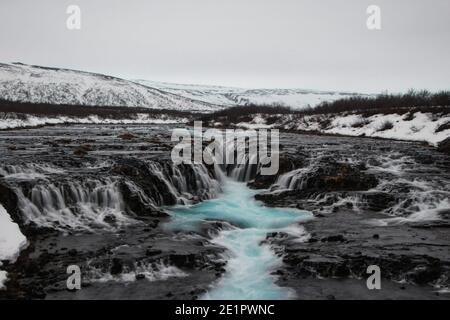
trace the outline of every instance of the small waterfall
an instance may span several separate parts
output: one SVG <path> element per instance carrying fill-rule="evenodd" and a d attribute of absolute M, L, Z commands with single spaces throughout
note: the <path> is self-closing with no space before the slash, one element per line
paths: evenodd
<path fill-rule="evenodd" d="M 26 237 L 22 233 L 18 225 L 14 222 L 9 214 L 4 207 L 0 203 L 0 267 L 2 266 L 2 262 L 7 260 L 14 263 L 18 257 L 21 250 L 25 248 L 28 244 Z M 1 280 L 0 282 L 0 288 L 1 286 Z"/>
<path fill-rule="evenodd" d="M 174 165 L 166 168 L 158 162 L 149 162 L 149 167 L 151 168 L 151 172 L 166 186 L 167 190 L 176 200 L 176 204 L 188 204 L 192 202 L 192 199 L 205 200 L 216 197 L 219 191 L 221 190 L 219 181 L 220 177 L 216 178 L 209 172 L 205 165 L 201 164 L 192 164 Z M 167 205 L 162 200 L 159 205 Z"/>
<path fill-rule="evenodd" d="M 304 188 L 304 182 L 305 184 L 304 175 L 309 169 L 310 168 L 302 168 L 295 170 L 291 171 L 279 176 L 277 180 L 272 188 L 274 189 L 289 190 L 300 190 Z"/>
<path fill-rule="evenodd" d="M 18 205 L 25 222 L 34 223 L 39 226 L 53 228 L 60 230 L 89 230 L 97 228 L 111 229 L 136 222 L 135 217 L 140 215 L 143 211 L 151 210 L 161 206 L 177 204 L 192 204 L 217 197 L 226 175 L 238 181 L 249 181 L 255 177 L 259 169 L 258 152 L 253 149 L 258 139 L 257 135 L 244 132 L 220 146 L 219 151 L 227 160 L 234 159 L 230 164 L 223 164 L 213 157 L 213 164 L 184 164 L 175 165 L 167 161 L 144 160 L 133 158 L 109 160 L 110 162 L 99 166 L 85 163 L 85 167 L 75 169 L 81 173 L 74 175 L 72 168 L 59 168 L 44 164 L 11 164 L 0 166 L 0 175 L 18 196 Z M 105 172 L 109 178 L 101 178 Z"/>
<path fill-rule="evenodd" d="M 175 199 L 177 199 L 177 203 L 188 203 L 187 199 L 180 195 L 179 189 L 177 189 L 171 180 L 169 176 L 165 173 L 163 168 L 161 164 L 154 162 L 149 162 L 150 171 L 155 175 L 156 175 L 158 179 L 164 183 L 168 190 L 170 194 L 174 196 Z M 181 174 L 178 169 L 174 171 L 174 176 L 175 180 L 179 183 L 178 187 L 181 187 L 181 190 L 187 190 L 186 180 L 182 178 Z"/>
<path fill-rule="evenodd" d="M 146 211 L 155 209 L 160 206 L 176 204 L 188 204 L 216 197 L 220 190 L 220 183 L 215 172 L 211 172 L 205 165 L 192 165 L 184 164 L 177 166 L 167 163 L 163 164 L 155 161 L 143 161 L 136 159 L 127 163 L 129 168 L 138 170 L 136 176 L 123 174 L 117 175 L 112 173 L 110 178 L 94 178 L 91 166 L 84 175 L 70 176 L 63 170 L 53 167 L 35 164 L 25 165 L 8 165 L 1 167 L 0 174 L 15 192 L 18 197 L 18 206 L 26 222 L 63 231 L 72 230 L 91 230 L 96 228 L 113 229 L 131 223 L 136 223 L 135 216 L 143 214 L 142 210 Z M 102 167 L 97 170 L 106 170 Z"/>
<path fill-rule="evenodd" d="M 399 186 L 405 187 L 409 192 L 399 194 L 396 203 L 392 206 L 384 210 L 384 212 L 394 217 L 377 220 L 383 225 L 398 224 L 413 222 L 429 221 L 445 219 L 446 214 L 450 209 L 450 199 L 449 180 L 443 178 L 438 184 L 434 182 L 416 179 L 410 180 L 401 177 L 396 179 L 385 180 L 374 190 L 385 192 L 397 191 L 394 189 Z"/>
<path fill-rule="evenodd" d="M 248 181 L 254 178 L 261 166 L 259 161 L 258 146 L 261 148 L 261 145 L 258 145 L 258 137 L 256 131 L 240 132 L 231 138 L 227 138 L 225 142 L 217 147 L 214 162 L 220 164 L 216 164 L 217 168 L 221 170 L 225 175 L 230 177 L 237 181 L 242 181 L 240 182 Z"/>
<path fill-rule="evenodd" d="M 7 179 L 28 180 L 41 179 L 45 179 L 48 175 L 57 174 L 61 174 L 65 172 L 65 171 L 59 168 L 53 167 L 48 165 L 31 163 L 32 164 L 10 165 L 12 164 L 5 165 L 0 167 L 0 177 L 3 177 Z"/>
<path fill-rule="evenodd" d="M 90 179 L 84 182 L 70 181 L 64 181 L 57 184 L 53 183 L 33 186 L 30 191 L 24 192 L 22 189 L 16 188 L 16 192 L 19 202 L 19 207 L 24 216 L 26 221 L 35 223 L 39 226 L 52 227 L 60 230 L 71 229 L 76 230 L 80 229 L 84 230 L 88 230 L 92 227 L 112 228 L 112 224 L 124 224 L 133 220 L 124 214 L 125 205 L 118 186 L 118 182 L 111 179 L 99 180 Z"/>

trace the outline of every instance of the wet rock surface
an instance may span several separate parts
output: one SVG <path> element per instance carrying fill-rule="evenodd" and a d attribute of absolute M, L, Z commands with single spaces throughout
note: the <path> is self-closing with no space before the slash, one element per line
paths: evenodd
<path fill-rule="evenodd" d="M 439 142 L 438 150 L 442 152 L 450 155 L 450 138 L 448 138 L 446 139 L 440 143 Z"/>
<path fill-rule="evenodd" d="M 295 207 L 313 212 L 316 217 L 297 226 L 306 230 L 308 237 L 304 242 L 297 236 L 282 232 L 268 234 L 264 243 L 270 246 L 283 260 L 283 266 L 274 271 L 279 285 L 293 288 L 298 299 L 385 299 L 450 299 L 446 289 L 450 286 L 450 237 L 448 220 L 449 192 L 449 158 L 430 148 L 408 143 L 363 139 L 359 143 L 349 138 L 299 136 L 303 143 L 299 157 L 306 165 L 288 182 L 281 176 L 270 189 L 255 197 L 267 205 L 281 207 Z M 378 265 L 381 271 L 382 290 L 367 290 L 366 279 L 370 276 L 366 268 L 371 265 Z M 294 159 L 297 145 L 286 139 L 284 143 Z"/>
<path fill-rule="evenodd" d="M 368 214 L 362 215 L 349 212 L 341 212 L 328 214 L 305 223 L 303 227 L 311 236 L 306 242 L 300 243 L 295 237 L 275 235 L 268 235 L 266 242 L 283 258 L 284 266 L 276 271 L 279 285 L 294 288 L 299 299 L 327 299 L 327 295 L 334 295 L 336 299 L 393 299 L 398 298 L 411 299 L 432 299 L 441 298 L 448 299 L 448 295 L 438 294 L 439 288 L 444 288 L 449 286 L 450 264 L 448 253 L 450 239 L 448 229 L 438 228 L 431 230 L 418 229 L 404 225 L 384 227 L 371 225 L 367 219 L 381 218 L 379 214 Z M 371 274 L 367 273 L 367 268 L 372 265 L 380 267 L 382 284 L 380 290 L 369 290 L 366 285 L 366 280 Z"/>
<path fill-rule="evenodd" d="M 0 168 L 0 201 L 28 239 L 29 245 L 14 264 L 3 263 L 2 269 L 8 272 L 7 290 L 0 291 L 0 298 L 19 299 L 197 299 L 224 273 L 222 255 L 224 249 L 211 243 L 207 235 L 172 233 L 165 230 L 163 225 L 170 218 L 161 206 L 179 203 L 194 203 L 211 197 L 215 194 L 214 175 L 207 167 L 200 168 L 184 165 L 174 168 L 170 159 L 170 132 L 166 127 L 75 126 L 71 127 L 53 127 L 31 130 L 6 131 L 1 133 L 0 154 L 2 161 Z M 81 268 L 82 290 L 68 291 L 66 282 L 69 276 L 66 271 L 71 264 Z M 9 145 L 17 146 L 13 151 Z"/>
<path fill-rule="evenodd" d="M 8 290 L 0 292 L 2 298 L 14 299 L 18 298 L 31 299 L 126 299 L 195 299 L 211 285 L 223 271 L 223 263 L 219 260 L 223 249 L 209 243 L 206 239 L 191 235 L 181 235 L 175 236 L 143 223 L 142 225 L 125 228 L 118 233 L 92 233 L 68 235 L 62 235 L 56 232 L 29 237 L 30 247 L 23 252 L 16 263 L 5 268 L 9 273 Z M 67 268 L 71 265 L 78 265 L 81 271 L 82 289 L 78 291 L 67 290 Z"/>

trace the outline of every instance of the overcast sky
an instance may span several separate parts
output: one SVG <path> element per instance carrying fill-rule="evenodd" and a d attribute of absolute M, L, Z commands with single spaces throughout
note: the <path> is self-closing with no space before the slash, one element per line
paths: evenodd
<path fill-rule="evenodd" d="M 33 0 L 0 0 L 0 62 L 20 61 L 24 63 L 71 68 L 120 76 L 170 82 L 210 84 L 246 87 L 284 87 L 371 92 L 405 90 L 409 88 L 450 89 L 450 0 L 442 0 L 253 0 Z M 369 31 L 366 26 L 366 9 L 371 3 L 381 7 L 382 27 L 381 31 Z M 66 25 L 66 9 L 71 3 L 81 7 L 81 30 L 67 30 Z"/>

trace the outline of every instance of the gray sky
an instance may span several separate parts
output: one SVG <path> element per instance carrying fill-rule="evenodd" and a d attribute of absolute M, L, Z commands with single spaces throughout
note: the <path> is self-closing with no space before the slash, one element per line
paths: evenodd
<path fill-rule="evenodd" d="M 0 0 L 0 62 L 18 62 L 72 68 L 109 74 L 130 78 L 140 78 L 159 81 L 226 85 L 248 87 L 286 87 L 372 92 L 405 90 L 409 88 L 450 89 L 450 1 L 446 0 L 257 0 L 83 0 Z M 382 27 L 381 31 L 369 31 L 366 26 L 366 9 L 371 3 L 381 7 Z M 71 31 L 66 28 L 66 9 L 71 3 L 81 7 L 81 30 Z"/>

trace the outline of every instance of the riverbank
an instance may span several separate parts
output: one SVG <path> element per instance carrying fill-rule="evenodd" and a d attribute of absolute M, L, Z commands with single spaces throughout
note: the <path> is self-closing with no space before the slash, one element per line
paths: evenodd
<path fill-rule="evenodd" d="M 3 161 L 0 172 L 0 202 L 30 243 L 14 263 L 5 263 L 2 267 L 8 274 L 6 289 L 0 291 L 1 298 L 77 299 L 200 299 L 219 290 L 220 295 L 237 292 L 228 284 L 238 282 L 248 289 L 253 276 L 261 280 L 265 288 L 275 288 L 275 292 L 294 292 L 297 299 L 351 299 L 359 291 L 359 298 L 435 298 L 447 298 L 449 267 L 448 225 L 450 172 L 450 157 L 429 146 L 416 143 L 352 137 L 318 136 L 283 132 L 280 136 L 280 172 L 274 177 L 251 176 L 244 189 L 232 188 L 234 195 L 228 202 L 225 186 L 213 168 L 206 166 L 173 166 L 169 157 L 174 143 L 170 141 L 171 125 L 73 125 L 0 132 L 0 155 Z M 381 265 L 382 291 L 364 291 L 365 268 L 368 263 Z M 74 292 L 66 290 L 67 265 L 78 264 L 83 274 L 82 290 Z M 193 216 L 192 224 L 199 229 L 178 230 L 165 227 L 196 208 L 203 214 Z M 280 219 L 279 207 L 296 212 L 312 212 L 314 220 L 297 222 L 289 215 L 287 220 Z M 210 212 L 210 205 L 228 203 Z M 166 210 L 177 210 L 175 216 Z M 246 264 L 257 267 L 240 268 Z"/>

